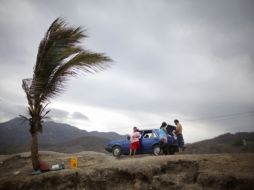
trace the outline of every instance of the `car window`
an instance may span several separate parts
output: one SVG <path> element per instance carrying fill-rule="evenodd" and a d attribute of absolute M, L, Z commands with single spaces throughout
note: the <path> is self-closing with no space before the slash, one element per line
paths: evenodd
<path fill-rule="evenodd" d="M 144 138 L 151 138 L 152 137 L 152 133 L 146 133 L 144 136 Z"/>
<path fill-rule="evenodd" d="M 145 132 L 143 136 L 143 138 L 148 139 L 157 137 L 156 136 L 156 134 L 154 132 L 150 131 L 146 132 Z"/>

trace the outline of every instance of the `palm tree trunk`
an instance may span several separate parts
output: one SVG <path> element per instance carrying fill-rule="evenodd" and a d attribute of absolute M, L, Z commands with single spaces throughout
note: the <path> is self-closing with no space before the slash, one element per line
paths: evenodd
<path fill-rule="evenodd" d="M 39 162 L 38 147 L 38 143 L 37 132 L 35 132 L 30 135 L 32 135 L 31 150 L 32 165 L 34 170 L 38 170 L 40 168 L 39 166 Z"/>

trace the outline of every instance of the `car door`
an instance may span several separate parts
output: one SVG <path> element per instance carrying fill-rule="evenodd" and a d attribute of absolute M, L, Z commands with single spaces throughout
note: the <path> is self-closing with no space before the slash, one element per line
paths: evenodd
<path fill-rule="evenodd" d="M 122 153 L 125 154 L 129 154 L 130 144 L 130 140 L 126 139 L 127 140 L 123 140 L 121 148 L 122 148 Z"/>
<path fill-rule="evenodd" d="M 159 141 L 158 135 L 152 130 L 147 130 L 146 132 L 145 130 L 141 137 L 141 149 L 142 153 L 152 153 L 153 149 L 153 145 L 158 143 Z"/>

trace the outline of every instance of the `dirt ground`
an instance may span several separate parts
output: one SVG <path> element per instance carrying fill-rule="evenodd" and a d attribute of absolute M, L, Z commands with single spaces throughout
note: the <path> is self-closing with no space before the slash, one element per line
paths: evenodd
<path fill-rule="evenodd" d="M 31 158 L 29 153 L 24 153 L 12 155 L 0 155 L 0 190 L 19 190 L 23 189 L 30 190 L 46 190 L 54 189 L 58 190 L 62 189 L 81 190 L 128 190 L 133 190 L 175 189 L 212 190 L 210 189 L 247 190 L 254 189 L 254 154 L 220 154 L 190 155 L 186 154 L 178 155 L 160 156 L 142 155 L 135 158 L 129 158 L 127 155 L 120 158 L 115 158 L 109 154 L 90 152 L 82 152 L 74 155 L 78 157 L 78 169 L 70 169 L 70 159 L 73 154 L 67 154 L 52 152 L 40 152 L 41 159 L 45 161 L 50 165 L 65 162 L 65 170 L 45 172 L 39 175 L 31 175 L 32 170 L 31 165 Z"/>

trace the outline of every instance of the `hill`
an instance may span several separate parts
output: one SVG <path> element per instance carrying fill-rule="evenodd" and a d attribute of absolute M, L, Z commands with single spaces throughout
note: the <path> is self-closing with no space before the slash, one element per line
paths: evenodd
<path fill-rule="evenodd" d="M 88 150 L 99 151 L 103 151 L 104 148 L 109 140 L 113 140 L 126 138 L 125 136 L 112 132 L 100 132 L 94 131 L 90 132 L 76 128 L 67 124 L 58 123 L 50 121 L 43 122 L 43 133 L 40 133 L 38 138 L 39 144 L 41 150 L 50 150 L 68 152 L 81 151 Z M 29 131 L 29 126 L 28 122 L 20 118 L 16 118 L 6 122 L 0 124 L 0 154 L 7 154 L 28 151 L 30 150 L 30 145 L 31 137 Z"/>
<path fill-rule="evenodd" d="M 40 150 L 50 150 L 60 152 L 70 153 L 84 151 L 91 151 L 104 152 L 104 149 L 109 140 L 124 139 L 127 137 L 113 132 L 102 132 L 94 131 L 90 132 L 76 128 L 67 124 L 58 123 L 50 121 L 46 121 L 44 124 L 43 133 L 39 135 L 39 146 Z M 235 153 L 254 152 L 254 132 L 242 132 L 233 134 L 227 133 L 211 139 L 205 140 L 190 144 L 187 144 L 186 154 L 198 154 L 221 153 Z M 29 151 L 30 149 L 30 141 L 31 137 L 29 133 L 29 127 L 28 122 L 20 118 L 16 118 L 0 124 L 0 154 L 8 154 Z M 243 145 L 243 138 L 246 142 L 246 146 Z"/>
<path fill-rule="evenodd" d="M 89 151 L 104 152 L 106 146 L 109 141 L 110 140 L 105 138 L 93 136 L 82 136 L 82 137 L 69 141 L 62 143 L 52 145 L 48 144 L 44 145 L 40 147 L 40 150 L 48 150 L 65 153 L 75 153 L 84 151 Z"/>
<path fill-rule="evenodd" d="M 186 144 L 187 150 L 186 148 L 186 153 L 197 154 L 218 153 L 233 153 L 250 152 L 254 152 L 254 132 L 240 132 L 235 134 L 227 133 L 219 136 L 212 139 L 205 140 L 190 144 Z"/>
<path fill-rule="evenodd" d="M 65 190 L 81 189 L 92 190 L 125 190 L 129 189 L 138 190 L 154 190 L 169 189 L 176 190 L 178 189 L 187 190 L 191 189 L 196 190 L 212 189 L 221 190 L 248 190 L 253 189 L 254 183 L 254 176 L 253 172 L 254 164 L 254 154 L 223 154 L 185 155 L 153 156 L 139 156 L 130 159 L 127 155 L 117 159 L 108 154 L 88 152 L 83 152 L 76 154 L 78 161 L 78 169 L 70 169 L 69 162 L 72 154 L 57 153 L 51 152 L 40 152 L 40 158 L 50 165 L 65 162 L 65 170 L 47 172 L 33 176 L 31 174 L 32 169 L 30 156 L 29 152 L 15 155 L 0 156 L 0 190 L 7 190 L 13 189 L 20 190 L 30 190 L 35 189 L 46 190 L 50 189 Z"/>

